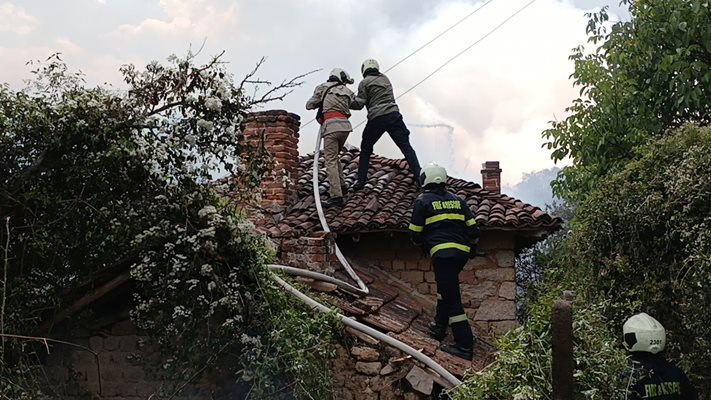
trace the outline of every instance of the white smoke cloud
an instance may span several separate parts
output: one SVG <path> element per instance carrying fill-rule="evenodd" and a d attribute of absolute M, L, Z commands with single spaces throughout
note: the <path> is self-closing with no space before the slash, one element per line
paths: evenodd
<path fill-rule="evenodd" d="M 239 80 L 261 56 L 267 56 L 267 62 L 256 77 L 277 82 L 320 67 L 321 71 L 306 77 L 304 85 L 270 108 L 282 108 L 301 115 L 303 123 L 312 119 L 314 113 L 304 110 L 304 103 L 333 67 L 342 67 L 358 80 L 361 61 L 366 58 L 377 58 L 385 70 L 484 3 L 480 0 L 272 0 L 144 0 L 139 7 L 127 7 L 125 2 L 104 2 L 93 7 L 71 7 L 63 2 L 28 3 L 23 9 L 6 2 L 0 5 L 0 56 L 3 60 L 0 80 L 16 87 L 29 75 L 26 60 L 41 59 L 60 49 L 70 67 L 86 72 L 88 83 L 111 82 L 120 86 L 119 66 L 128 62 L 142 66 L 152 60 L 163 60 L 172 53 L 181 54 L 202 47 L 198 62 L 224 50 L 226 66 Z M 574 68 L 567 58 L 572 47 L 585 43 L 586 9 L 609 4 L 615 6 L 618 0 L 538 0 L 495 32 L 397 101 L 411 132 L 411 140 L 422 163 L 436 161 L 445 165 L 452 175 L 480 182 L 481 163 L 492 159 L 501 162 L 503 184 L 514 185 L 521 180 L 524 172 L 552 167 L 548 152 L 541 148 L 541 133 L 554 117 L 563 118 L 564 109 L 577 94 L 568 78 Z M 529 0 L 494 1 L 389 73 L 396 95 L 402 94 L 450 58 L 481 37 Z M 299 148 L 302 153 L 313 151 L 318 125 L 314 123 L 302 129 Z M 375 147 L 376 153 L 390 157 L 402 157 L 386 134 Z M 349 144 L 359 146 L 363 125 L 350 135 Z M 365 112 L 355 111 L 351 121 L 356 125 L 365 119 Z"/>

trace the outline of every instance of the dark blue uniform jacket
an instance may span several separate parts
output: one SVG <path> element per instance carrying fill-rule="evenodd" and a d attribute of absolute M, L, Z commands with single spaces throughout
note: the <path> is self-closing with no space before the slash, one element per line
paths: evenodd
<path fill-rule="evenodd" d="M 474 251 L 473 247 L 478 239 L 478 229 L 472 211 L 461 198 L 443 188 L 426 189 L 415 201 L 410 225 L 411 237 L 415 244 L 422 246 L 424 250 L 432 256 L 436 254 L 445 255 L 455 252 L 464 252 L 468 254 Z"/>

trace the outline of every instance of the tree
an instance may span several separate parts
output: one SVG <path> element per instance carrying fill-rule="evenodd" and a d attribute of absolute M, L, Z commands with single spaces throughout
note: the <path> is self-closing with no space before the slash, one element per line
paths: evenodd
<path fill-rule="evenodd" d="M 273 286 L 263 265 L 274 255 L 267 241 L 255 233 L 234 203 L 221 200 L 211 182 L 213 170 L 228 171 L 229 192 L 248 198 L 271 163 L 264 150 L 247 143 L 240 129 L 245 113 L 252 107 L 283 96 L 298 83 L 301 76 L 271 87 L 262 94 L 246 95 L 256 69 L 237 85 L 216 56 L 203 66 L 194 65 L 191 53 L 185 59 L 171 56 L 166 66 L 153 61 L 143 71 L 130 64 L 121 68 L 128 90 L 118 91 L 103 87 L 85 88 L 82 74 L 70 72 L 57 55 L 38 65 L 33 83 L 19 92 L 0 86 L 0 204 L 3 226 L 0 236 L 6 255 L 2 290 L 1 333 L 46 334 L 38 329 L 41 320 L 52 316 L 46 310 L 62 310 L 74 300 L 66 294 L 116 271 L 128 271 L 136 284 L 132 319 L 162 347 L 164 357 L 160 366 L 173 380 L 189 380 L 209 366 L 220 365 L 237 377 L 254 383 L 254 394 L 270 392 L 291 382 L 294 393 L 319 393 L 328 382 L 316 369 L 325 353 L 331 325 L 322 317 L 312 324 L 302 316 L 303 310 Z M 43 385 L 33 380 L 27 345 L 3 339 L 0 355 L 0 390 L 12 397 Z M 261 371 L 254 377 L 243 371 Z M 263 86 L 271 83 L 255 80 Z"/>
<path fill-rule="evenodd" d="M 711 122 L 711 23 L 711 8 L 706 0 L 622 0 L 630 7 L 631 20 L 609 24 L 606 9 L 591 15 L 587 28 L 588 42 L 598 49 L 588 54 L 583 46 L 576 48 L 570 58 L 576 64 L 572 76 L 575 86 L 580 87 L 580 95 L 566 111 L 571 113 L 565 120 L 553 122 L 551 127 L 542 134 L 549 141 L 545 146 L 552 151 L 553 160 L 558 161 L 570 157 L 573 165 L 563 168 L 554 184 L 554 193 L 573 201 L 582 200 L 595 185 L 605 184 L 599 180 L 606 172 L 618 170 L 628 160 L 635 158 L 635 147 L 648 141 L 669 134 L 670 130 L 690 121 L 705 126 Z"/>
<path fill-rule="evenodd" d="M 654 316 L 668 329 L 667 354 L 682 360 L 686 370 L 695 376 L 699 393 L 708 393 L 711 388 L 705 374 L 711 367 L 711 315 L 708 311 L 711 306 L 711 293 L 704 289 L 711 285 L 711 162 L 711 129 L 689 125 L 638 149 L 639 159 L 626 165 L 620 172 L 607 176 L 608 185 L 597 187 L 580 207 L 569 238 L 570 250 L 559 262 L 577 273 L 576 277 L 582 284 L 578 286 L 599 304 L 604 304 L 604 312 L 615 327 L 620 327 L 626 318 L 637 312 L 645 311 Z"/>

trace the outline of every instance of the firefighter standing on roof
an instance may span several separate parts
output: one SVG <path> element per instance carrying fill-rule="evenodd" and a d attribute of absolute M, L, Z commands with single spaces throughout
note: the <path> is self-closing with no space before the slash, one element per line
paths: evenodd
<path fill-rule="evenodd" d="M 455 343 L 450 345 L 441 345 L 441 350 L 459 357 L 471 360 L 473 353 L 473 334 L 462 304 L 459 283 L 459 275 L 471 254 L 475 254 L 474 245 L 478 238 L 478 230 L 473 214 L 465 202 L 460 197 L 446 190 L 447 173 L 445 169 L 434 162 L 422 168 L 420 183 L 425 190 L 415 201 L 410 225 L 411 237 L 414 243 L 420 246 L 431 256 L 437 288 L 437 302 L 435 320 L 428 327 L 432 336 L 441 341 L 446 336 L 447 326 L 451 326 Z"/>
<path fill-rule="evenodd" d="M 358 92 L 356 98 L 359 103 L 359 109 L 367 108 L 367 122 L 363 132 L 360 152 L 357 183 L 353 186 L 354 191 L 363 189 L 366 183 L 370 158 L 375 144 L 386 131 L 403 154 L 414 177 L 414 182 L 419 181 L 420 167 L 417 156 L 409 141 L 410 133 L 405 124 L 403 118 L 395 101 L 392 84 L 386 75 L 380 72 L 378 62 L 373 59 L 367 59 L 362 63 L 361 70 L 364 79 L 359 83 Z"/>
<path fill-rule="evenodd" d="M 317 86 L 312 96 L 306 103 L 306 109 L 320 109 L 316 119 L 321 125 L 321 133 L 323 138 L 324 156 L 329 184 L 329 200 L 322 203 L 324 207 L 335 206 L 343 206 L 343 194 L 347 189 L 343 175 L 342 165 L 339 159 L 339 152 L 344 145 L 352 129 L 349 119 L 351 115 L 349 109 L 357 108 L 358 104 L 355 100 L 355 94 L 345 86 L 354 82 L 347 72 L 339 68 L 335 68 L 331 72 L 327 81 Z"/>

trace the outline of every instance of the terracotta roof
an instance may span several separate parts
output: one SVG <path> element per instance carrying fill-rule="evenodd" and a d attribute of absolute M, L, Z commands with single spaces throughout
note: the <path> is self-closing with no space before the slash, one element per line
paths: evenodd
<path fill-rule="evenodd" d="M 372 231 L 406 231 L 410 221 L 412 205 L 419 193 L 404 159 L 390 159 L 373 154 L 371 158 L 368 181 L 364 190 L 347 193 L 346 204 L 340 208 L 332 207 L 325 210 L 326 217 L 332 231 L 339 233 L 356 233 Z M 557 230 L 563 222 L 560 218 L 551 216 L 539 208 L 503 194 L 496 194 L 483 189 L 476 183 L 449 177 L 448 189 L 463 198 L 474 212 L 477 222 L 482 229 L 549 231 Z M 298 171 L 298 200 L 283 214 L 272 220 L 265 221 L 263 228 L 273 237 L 290 237 L 321 230 L 312 192 L 312 176 L 313 154 L 300 157 Z M 352 148 L 342 150 L 340 155 L 346 182 L 349 187 L 355 184 L 359 150 Z M 322 156 L 319 161 L 319 192 L 322 200 L 328 199 L 328 184 Z"/>

